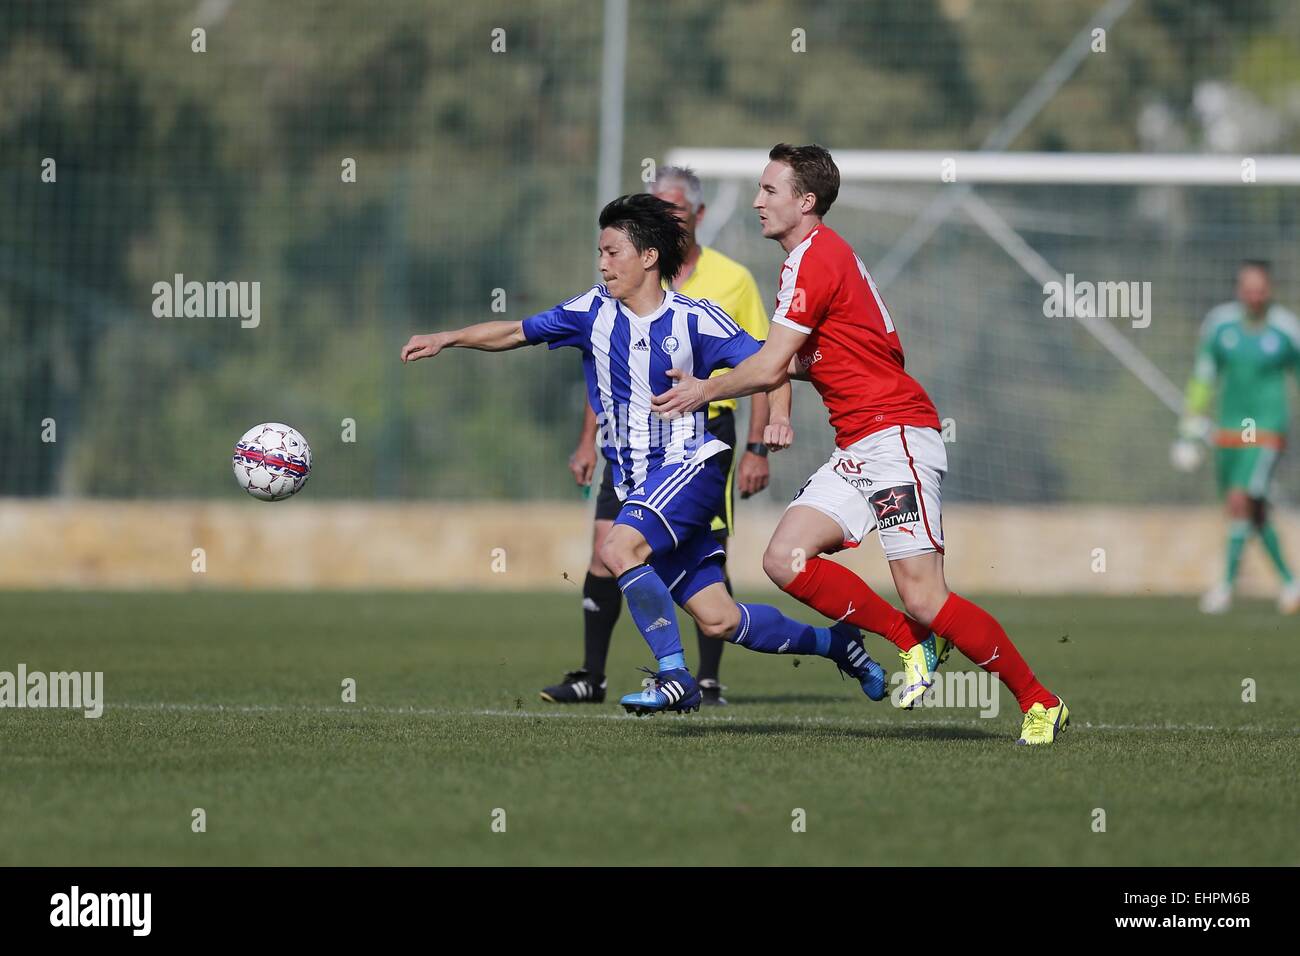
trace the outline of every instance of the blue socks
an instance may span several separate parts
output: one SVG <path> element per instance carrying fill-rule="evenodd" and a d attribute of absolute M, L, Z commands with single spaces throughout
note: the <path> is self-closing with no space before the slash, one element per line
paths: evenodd
<path fill-rule="evenodd" d="M 683 651 L 676 616 L 676 608 L 667 586 L 650 566 L 643 564 L 630 569 L 619 576 L 618 583 L 626 600 L 630 614 L 660 665 L 660 671 L 684 667 Z"/>
<path fill-rule="evenodd" d="M 739 604 L 742 616 L 740 628 L 732 638 L 732 642 L 761 653 L 813 655 L 835 659 L 836 651 L 842 656 L 847 652 L 847 638 L 828 629 L 815 627 L 790 619 L 773 606 L 757 604 Z"/>
<path fill-rule="evenodd" d="M 742 618 L 740 627 L 732 642 L 761 653 L 813 655 L 829 659 L 851 674 L 858 675 L 869 659 L 857 639 L 858 631 L 853 625 L 837 624 L 829 628 L 812 626 L 790 619 L 773 606 L 753 604 L 740 604 Z"/>
<path fill-rule="evenodd" d="M 853 627 L 834 628 L 816 627 L 788 618 L 774 606 L 758 604 L 740 604 L 741 622 L 732 642 L 761 653 L 818 656 L 841 662 L 849 660 L 850 636 L 857 633 Z M 660 672 L 686 667 L 674 603 L 668 588 L 653 569 L 643 564 L 630 569 L 618 578 L 618 584 L 627 602 L 629 612 L 657 660 Z"/>

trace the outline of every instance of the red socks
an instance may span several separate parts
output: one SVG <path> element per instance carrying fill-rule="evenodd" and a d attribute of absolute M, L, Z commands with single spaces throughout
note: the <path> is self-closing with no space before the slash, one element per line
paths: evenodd
<path fill-rule="evenodd" d="M 932 623 L 933 632 L 948 640 L 969 659 L 988 672 L 996 674 L 1015 696 L 1023 712 L 1027 711 L 1033 703 L 1040 702 L 1046 707 L 1056 706 L 1059 699 L 1040 684 L 1000 624 L 985 610 L 954 593 L 951 593 Z"/>
<path fill-rule="evenodd" d="M 1023 712 L 1038 701 L 1046 707 L 1056 706 L 1058 699 L 1038 681 L 1000 624 L 987 611 L 952 592 L 928 629 L 889 604 L 848 568 L 820 557 L 808 560 L 805 569 L 783 590 L 830 619 L 843 620 L 884 637 L 903 650 L 908 650 L 927 637 L 931 630 L 949 641 L 969 659 L 988 672 L 996 674 L 1014 695 Z"/>
<path fill-rule="evenodd" d="M 787 593 L 831 619 L 844 620 L 860 628 L 881 635 L 905 652 L 930 635 L 930 630 L 905 615 L 876 594 L 863 580 L 846 567 L 820 557 L 814 557 L 808 561 L 803 571 L 784 589 Z"/>

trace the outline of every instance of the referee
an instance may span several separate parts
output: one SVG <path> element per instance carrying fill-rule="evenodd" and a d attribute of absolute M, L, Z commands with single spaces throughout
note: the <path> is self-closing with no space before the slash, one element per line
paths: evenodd
<path fill-rule="evenodd" d="M 768 338 L 768 318 L 753 277 L 746 268 L 717 251 L 697 244 L 696 230 L 705 213 L 701 183 L 693 171 L 682 167 L 659 167 L 649 192 L 674 205 L 687 231 L 690 245 L 682 268 L 671 287 L 691 298 L 705 298 L 717 304 L 756 340 Z M 603 702 L 606 692 L 605 667 L 611 636 L 621 610 L 622 596 L 616 580 L 597 555 L 621 507 L 613 488 L 610 469 L 606 468 L 597 498 L 591 558 L 583 589 L 584 635 L 584 663 L 580 669 L 567 673 L 560 683 L 541 690 L 541 699 L 556 703 Z M 769 484 L 767 450 L 762 438 L 769 414 L 766 393 L 752 395 L 746 450 L 738 457 L 731 450 L 717 457 L 728 464 L 728 481 L 722 510 L 713 519 L 712 530 L 724 549 L 733 527 L 733 490 L 738 482 L 742 498 L 758 493 Z M 726 705 L 718 675 L 725 642 L 698 634 L 699 652 L 698 678 L 704 705 Z M 579 485 L 590 486 L 595 471 L 597 419 L 588 405 L 578 445 L 570 460 L 570 469 Z M 736 449 L 736 400 L 730 399 L 710 404 L 706 429 L 713 435 Z"/>

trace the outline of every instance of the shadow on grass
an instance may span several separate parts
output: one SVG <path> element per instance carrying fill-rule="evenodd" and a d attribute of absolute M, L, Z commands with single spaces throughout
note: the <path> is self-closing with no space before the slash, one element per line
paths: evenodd
<path fill-rule="evenodd" d="M 821 694 L 796 694 L 748 695 L 726 695 L 730 703 L 736 705 L 747 705 L 793 703 L 800 704 L 804 703 L 817 704 L 827 703 L 836 704 L 842 704 L 846 699 L 844 695 Z"/>
<path fill-rule="evenodd" d="M 702 738 L 721 735 L 748 736 L 787 735 L 841 737 L 852 737 L 868 739 L 917 740 L 1006 740 L 1005 734 L 970 727 L 942 725 L 912 726 L 903 725 L 893 726 L 884 725 L 870 728 L 831 724 L 781 722 L 777 723 L 731 721 L 690 724 L 686 718 L 679 724 L 670 724 L 668 729 L 676 736 Z"/>

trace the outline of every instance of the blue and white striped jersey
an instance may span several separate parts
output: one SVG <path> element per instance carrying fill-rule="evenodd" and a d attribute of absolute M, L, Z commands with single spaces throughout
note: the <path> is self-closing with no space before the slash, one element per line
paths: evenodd
<path fill-rule="evenodd" d="M 660 307 L 648 316 L 637 316 L 610 295 L 602 283 L 556 307 L 523 320 L 523 333 L 530 344 L 548 343 L 550 348 L 569 346 L 581 349 L 589 400 L 599 422 L 598 442 L 611 468 L 615 490 L 621 501 L 637 488 L 655 468 L 688 460 L 703 460 L 729 447 L 705 431 L 706 409 L 675 420 L 664 420 L 651 412 L 651 398 L 674 385 L 666 373 L 671 367 L 683 370 L 703 380 L 718 368 L 731 368 L 759 350 L 760 344 L 715 304 L 668 290 Z"/>

